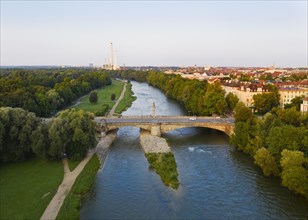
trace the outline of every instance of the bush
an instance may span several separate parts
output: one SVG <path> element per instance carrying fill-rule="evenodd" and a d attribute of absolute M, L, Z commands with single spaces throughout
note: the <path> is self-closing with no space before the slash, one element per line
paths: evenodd
<path fill-rule="evenodd" d="M 111 99 L 113 102 L 116 98 L 116 96 L 113 92 L 111 95 Z"/>
<path fill-rule="evenodd" d="M 102 106 L 101 110 L 95 112 L 95 115 L 98 116 L 105 116 L 109 109 L 109 105 L 107 104 L 102 104 Z"/>

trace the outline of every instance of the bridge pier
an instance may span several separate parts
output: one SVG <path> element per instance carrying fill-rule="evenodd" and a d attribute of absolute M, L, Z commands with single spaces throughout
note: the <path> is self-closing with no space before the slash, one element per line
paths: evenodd
<path fill-rule="evenodd" d="M 151 135 L 160 137 L 161 135 L 161 128 L 160 124 L 152 124 L 151 129 Z"/>

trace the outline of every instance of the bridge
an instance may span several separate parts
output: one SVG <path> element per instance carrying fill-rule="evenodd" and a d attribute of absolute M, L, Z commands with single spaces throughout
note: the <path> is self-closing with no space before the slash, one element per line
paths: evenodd
<path fill-rule="evenodd" d="M 181 128 L 194 127 L 200 127 L 209 128 L 221 131 L 225 133 L 229 136 L 233 135 L 234 129 L 234 118 L 205 117 L 199 117 L 177 116 L 155 116 L 157 117 L 150 116 L 123 116 L 118 118 L 116 117 L 96 117 L 95 120 L 101 127 L 101 131 L 104 133 L 117 129 L 121 127 L 130 126 L 137 127 L 151 132 L 152 135 L 159 136 L 169 131 Z"/>

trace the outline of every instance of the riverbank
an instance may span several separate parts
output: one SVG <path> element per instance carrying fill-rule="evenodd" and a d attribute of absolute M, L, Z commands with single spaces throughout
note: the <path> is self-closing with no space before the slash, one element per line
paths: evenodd
<path fill-rule="evenodd" d="M 117 80 L 113 80 L 111 85 L 102 88 L 97 90 L 98 94 L 98 99 L 97 103 L 93 104 L 89 103 L 89 94 L 82 97 L 71 107 L 76 109 L 80 109 L 94 113 L 101 111 L 102 105 L 108 105 L 109 115 L 119 115 L 131 106 L 136 99 L 133 92 L 131 83 L 126 83 Z M 116 101 L 110 99 L 112 94 L 115 94 L 116 98 Z"/>
<path fill-rule="evenodd" d="M 126 84 L 126 91 L 123 98 L 118 105 L 115 110 L 116 115 L 117 114 L 120 114 L 128 109 L 137 98 L 134 96 L 134 92 L 132 90 L 132 85 L 130 82 Z"/>
<path fill-rule="evenodd" d="M 98 99 L 97 103 L 93 104 L 92 105 L 89 101 L 89 94 L 85 96 L 81 99 L 79 104 L 73 107 L 74 108 L 79 110 L 80 109 L 94 113 L 95 113 L 101 110 L 102 106 L 102 105 L 107 104 L 110 110 L 113 107 L 116 102 L 111 99 L 111 94 L 115 94 L 117 100 L 119 98 L 124 86 L 124 83 L 120 81 L 114 80 L 112 80 L 112 84 L 110 85 L 97 90 L 98 98 Z"/>
<path fill-rule="evenodd" d="M 70 171 L 67 159 L 63 159 L 64 176 L 63 180 L 56 193 L 48 205 L 40 219 L 42 220 L 46 220 L 55 219 L 57 216 L 61 208 L 63 203 L 79 175 L 82 173 L 84 168 L 91 159 L 94 153 L 90 152 L 88 154 L 78 165 L 72 172 Z"/>
<path fill-rule="evenodd" d="M 94 156 L 89 160 L 83 163 L 87 164 L 74 182 L 73 180 L 73 185 L 71 189 L 66 189 L 67 193 L 65 200 L 63 202 L 62 207 L 60 204 L 60 209 L 58 215 L 56 215 L 56 219 L 75 219 L 79 219 L 79 213 L 82 201 L 84 197 L 92 188 L 95 178 L 97 172 L 99 168 L 103 165 L 108 154 L 109 147 L 113 142 L 116 136 L 116 132 L 110 132 L 109 134 L 101 138 L 95 149 L 96 153 L 96 156 Z M 43 219 L 55 219 L 52 215 L 52 218 L 41 218 Z"/>
<path fill-rule="evenodd" d="M 42 219 L 55 219 L 60 209 L 65 211 L 61 211 L 58 218 L 65 219 L 69 216 L 79 215 L 79 206 L 73 205 L 77 202 L 81 203 L 84 194 L 91 189 L 92 182 L 86 179 L 94 179 L 97 171 L 96 166 L 93 166 L 94 169 L 86 171 L 84 172 L 91 172 L 85 176 L 85 181 L 82 177 L 75 182 L 76 179 L 83 170 L 84 166 L 86 166 L 88 162 L 91 158 L 93 154 L 91 151 L 88 156 L 83 160 L 80 163 L 73 172 L 70 172 L 67 160 L 64 160 L 64 169 L 65 173 L 63 181 L 53 199 L 48 206 L 45 211 L 41 218 Z M 115 138 L 116 134 L 114 132 L 103 137 L 102 136 L 100 141 L 96 147 L 96 152 L 100 162 L 102 165 L 108 153 L 108 149 L 110 145 L 111 145 Z M 123 98 L 126 90 L 126 83 L 125 83 L 122 90 L 121 94 L 111 110 L 108 116 L 113 116 L 115 110 Z M 78 185 L 83 185 L 83 188 L 86 188 L 85 192 L 80 194 L 77 190 L 78 197 L 73 195 L 77 193 L 73 190 L 77 187 L 78 190 Z M 65 207 L 62 205 L 65 200 Z M 82 183 L 86 181 L 86 185 Z M 73 188 L 72 192 L 69 191 Z M 76 187 L 72 186 L 76 184 Z M 69 196 L 66 195 L 69 193 Z"/>
<path fill-rule="evenodd" d="M 113 116 L 114 113 L 116 108 L 117 108 L 119 104 L 122 100 L 124 96 L 124 95 L 126 92 L 127 83 L 125 83 L 122 91 L 119 97 L 116 102 L 111 109 L 108 115 L 109 117 Z"/>
<path fill-rule="evenodd" d="M 81 202 L 83 198 L 92 188 L 95 178 L 97 172 L 100 166 L 100 164 L 99 160 L 97 156 L 93 156 L 89 162 L 86 165 L 76 180 L 72 188 L 70 193 L 69 193 L 64 201 L 62 206 L 58 214 L 59 215 L 56 215 L 56 219 L 60 220 L 65 219 L 65 220 L 74 219 L 79 219 L 80 213 L 79 215 L 79 211 L 81 206 Z"/>

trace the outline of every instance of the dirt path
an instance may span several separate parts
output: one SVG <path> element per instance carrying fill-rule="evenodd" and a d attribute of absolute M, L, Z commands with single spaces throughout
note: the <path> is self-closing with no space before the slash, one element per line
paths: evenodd
<path fill-rule="evenodd" d="M 64 200 L 70 191 L 76 179 L 93 155 L 93 153 L 89 153 L 79 164 L 72 172 L 69 169 L 69 167 L 67 159 L 63 159 L 64 172 L 64 176 L 63 180 L 56 193 L 44 212 L 40 219 L 43 220 L 55 220 L 61 207 L 64 201 Z"/>
<path fill-rule="evenodd" d="M 93 151 L 86 156 L 72 172 L 69 169 L 69 167 L 67 159 L 63 159 L 64 173 L 64 177 L 62 182 L 53 198 L 45 210 L 43 214 L 40 219 L 43 220 L 52 220 L 56 219 L 57 216 L 64 201 L 66 197 L 70 191 L 76 179 L 93 155 Z M 125 83 L 122 91 L 120 96 L 111 110 L 109 114 L 109 116 L 113 116 L 115 110 L 119 103 L 123 98 L 126 91 L 126 87 L 127 83 Z M 111 137 L 110 141 L 107 137 L 108 141 L 107 142 L 103 144 L 106 149 L 105 145 L 109 147 L 109 146 L 113 141 Z M 100 154 L 105 156 L 105 149 L 104 152 Z M 79 99 L 80 101 L 84 96 Z M 100 159 L 103 160 L 103 158 Z"/>
<path fill-rule="evenodd" d="M 123 98 L 126 91 L 126 87 L 127 83 L 125 83 L 122 91 L 120 96 L 113 107 L 110 111 L 108 116 L 110 117 L 113 116 L 114 112 L 115 112 L 116 108 L 120 102 Z"/>

